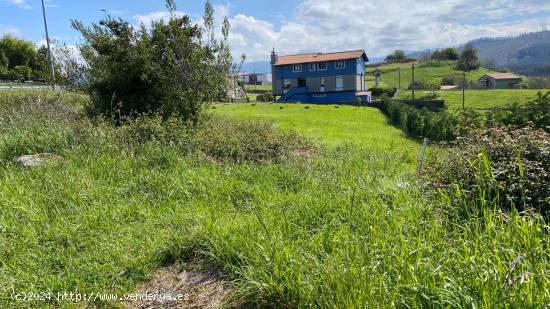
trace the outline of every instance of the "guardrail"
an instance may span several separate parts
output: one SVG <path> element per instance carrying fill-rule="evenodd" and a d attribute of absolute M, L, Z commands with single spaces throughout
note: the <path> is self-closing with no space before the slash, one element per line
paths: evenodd
<path fill-rule="evenodd" d="M 42 84 L 36 85 L 38 84 L 16 84 L 4 85 L 0 84 L 0 90 L 6 90 L 4 91 L 15 90 L 41 90 L 52 89 L 53 85 Z M 63 89 L 66 87 L 57 85 L 56 88 L 59 89 Z"/>

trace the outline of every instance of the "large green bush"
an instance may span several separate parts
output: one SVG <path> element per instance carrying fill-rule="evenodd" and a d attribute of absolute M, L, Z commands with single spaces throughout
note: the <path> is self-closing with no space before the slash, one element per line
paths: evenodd
<path fill-rule="evenodd" d="M 507 129 L 503 127 L 496 127 L 479 132 L 475 132 L 450 144 L 448 148 L 441 149 L 439 155 L 430 160 L 427 169 L 426 179 L 431 183 L 449 190 L 451 194 L 460 200 L 468 200 L 467 205 L 498 205 L 505 210 L 515 209 L 522 211 L 533 209 L 538 210 L 547 217 L 550 215 L 550 133 L 528 127 L 520 129 Z M 466 211 L 472 211 L 472 209 L 462 209 Z"/>
<path fill-rule="evenodd" d="M 162 113 L 165 120 L 173 114 L 184 120 L 189 120 L 197 124 L 201 114 L 210 101 L 221 99 L 226 94 L 227 78 L 232 62 L 228 43 L 229 23 L 226 17 L 222 29 L 221 41 L 216 38 L 214 20 L 214 8 L 208 0 L 205 7 L 204 25 L 194 24 L 189 16 L 178 16 L 174 0 L 166 0 L 170 16 L 168 20 L 155 21 L 148 27 L 142 25 L 137 29 L 129 22 L 109 18 L 87 28 L 80 21 L 73 21 L 73 27 L 83 35 L 84 43 L 80 49 L 86 68 L 82 79 L 88 82 L 88 90 L 92 98 L 91 112 L 117 118 L 120 123 L 122 116 L 132 116 L 154 113 Z"/>
<path fill-rule="evenodd" d="M 500 123 L 509 126 L 520 127 L 524 127 L 529 125 L 538 128 L 544 129 L 550 132 L 550 91 L 545 94 L 539 92 L 536 97 L 529 101 L 525 106 L 521 106 L 517 103 L 511 104 L 504 108 L 494 110 L 488 113 L 487 117 L 488 121 L 487 122 L 489 126 L 495 123 Z"/>
<path fill-rule="evenodd" d="M 274 97 L 273 97 L 272 93 L 268 92 L 264 92 L 266 93 L 259 94 L 256 99 L 257 101 L 264 102 L 272 102 L 274 101 Z"/>

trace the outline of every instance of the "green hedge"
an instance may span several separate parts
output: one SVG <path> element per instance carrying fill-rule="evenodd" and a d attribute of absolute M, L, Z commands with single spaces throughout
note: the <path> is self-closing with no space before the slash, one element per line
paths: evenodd
<path fill-rule="evenodd" d="M 455 140 L 461 133 L 462 129 L 460 117 L 444 112 L 432 112 L 425 109 L 420 109 L 404 104 L 395 101 L 388 98 L 383 98 L 381 106 L 381 110 L 390 120 L 393 125 L 400 128 L 410 136 L 415 137 L 425 137 L 435 141 L 446 141 Z"/>
<path fill-rule="evenodd" d="M 372 92 L 371 93 L 373 97 L 380 98 L 384 96 L 392 97 L 395 94 L 396 90 L 395 88 L 383 87 L 373 87 L 368 90 Z"/>

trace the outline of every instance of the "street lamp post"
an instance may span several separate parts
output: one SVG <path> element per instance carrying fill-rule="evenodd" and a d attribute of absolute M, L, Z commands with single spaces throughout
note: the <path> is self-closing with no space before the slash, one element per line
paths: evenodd
<path fill-rule="evenodd" d="M 102 13 L 103 11 L 105 15 L 105 19 L 106 21 L 108 17 L 107 16 L 107 10 L 105 9 L 101 9 Z"/>
<path fill-rule="evenodd" d="M 56 84 L 54 66 L 52 58 L 50 43 L 48 31 L 46 15 L 45 9 L 44 0 L 41 0 L 42 5 L 42 9 L 44 22 L 46 38 L 47 44 L 48 56 L 50 64 L 52 83 L 53 81 L 53 90 L 56 91 Z"/>

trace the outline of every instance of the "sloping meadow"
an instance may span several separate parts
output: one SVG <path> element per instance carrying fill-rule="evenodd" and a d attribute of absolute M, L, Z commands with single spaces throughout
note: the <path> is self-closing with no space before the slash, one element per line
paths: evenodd
<path fill-rule="evenodd" d="M 297 307 L 490 307 L 502 305 L 542 307 L 550 301 L 549 278 L 548 228 L 540 217 L 486 211 L 483 215 L 465 219 L 454 217 L 450 202 L 437 193 L 418 191 L 411 171 L 415 169 L 405 149 L 386 151 L 348 144 L 327 148 L 288 131 L 281 131 L 266 123 L 212 118 L 194 130 L 175 119 L 141 118 L 117 128 L 104 120 L 86 118 L 72 97 L 44 94 L 2 95 L 0 138 L 0 307 L 66 307 L 70 302 L 56 300 L 18 302 L 9 298 L 12 292 L 129 293 L 159 266 L 178 260 L 197 259 L 219 270 L 225 279 L 234 283 L 233 301 L 254 306 Z M 20 168 L 15 162 L 20 155 L 46 152 L 60 155 L 60 161 L 32 169 Z M 96 301 L 88 305 L 111 307 L 115 303 Z"/>

